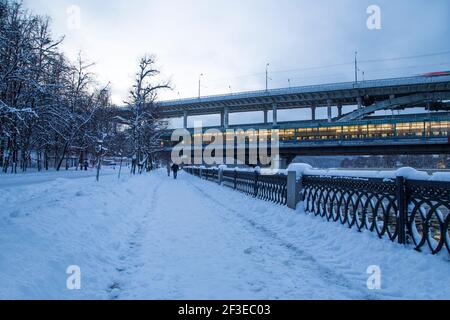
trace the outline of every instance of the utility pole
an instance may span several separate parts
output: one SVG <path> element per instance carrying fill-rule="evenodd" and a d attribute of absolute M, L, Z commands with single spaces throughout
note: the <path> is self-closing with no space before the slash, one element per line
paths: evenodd
<path fill-rule="evenodd" d="M 355 82 L 357 85 L 358 81 L 358 64 L 357 57 L 358 53 L 356 50 L 355 55 Z"/>
<path fill-rule="evenodd" d="M 266 92 L 268 92 L 268 79 L 269 81 L 268 73 L 268 69 L 270 65 L 268 62 L 266 65 Z"/>

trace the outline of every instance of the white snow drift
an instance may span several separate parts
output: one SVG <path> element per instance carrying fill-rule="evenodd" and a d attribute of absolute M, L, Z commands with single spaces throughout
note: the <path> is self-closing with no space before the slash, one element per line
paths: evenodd
<path fill-rule="evenodd" d="M 98 184 L 92 176 L 75 179 L 72 172 L 65 178 L 50 177 L 44 180 L 37 174 L 32 178 L 7 178 L 9 183 L 0 184 L 0 299 L 39 299 L 299 299 L 361 299 L 450 298 L 450 278 L 448 253 L 437 256 L 416 252 L 385 240 L 380 240 L 370 233 L 359 233 L 343 226 L 266 202 L 254 199 L 213 183 L 182 174 L 177 182 L 167 177 L 164 171 L 147 175 L 117 179 L 116 175 L 104 176 Z M 66 269 L 73 264 L 81 267 L 81 290 L 68 290 Z M 381 270 L 381 290 L 368 290 L 367 284 L 369 266 L 379 266 Z"/>

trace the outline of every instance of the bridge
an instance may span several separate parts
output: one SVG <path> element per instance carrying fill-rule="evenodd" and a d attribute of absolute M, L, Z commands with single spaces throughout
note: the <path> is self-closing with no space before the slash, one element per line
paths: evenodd
<path fill-rule="evenodd" d="M 203 148 L 212 140 L 208 131 L 214 129 L 223 132 L 225 142 L 226 131 L 240 129 L 246 130 L 255 129 L 258 140 L 276 130 L 280 138 L 280 152 L 284 162 L 288 162 L 298 155 L 376 155 L 399 154 L 441 154 L 450 153 L 450 76 L 429 77 L 425 76 L 341 83 L 240 93 L 171 101 L 160 102 L 161 112 L 165 118 L 183 117 L 184 128 L 194 134 L 194 130 L 188 128 L 188 117 L 213 114 L 221 114 L 221 125 L 215 127 L 203 128 L 202 146 L 194 145 L 193 148 Z M 264 112 L 264 122 L 259 124 L 245 125 L 229 125 L 229 113 L 248 112 Z M 311 120 L 289 122 L 278 122 L 277 111 L 290 109 L 311 109 Z M 431 112 L 411 115 L 372 116 L 376 111 L 405 109 L 421 106 Z M 175 144 L 170 138 L 172 131 L 167 131 L 163 138 L 164 150 L 169 153 Z M 328 118 L 324 120 L 316 120 L 316 108 L 327 107 Z M 346 114 L 342 112 L 344 106 L 354 106 L 354 110 Z M 236 148 L 247 148 L 252 141 L 247 141 L 245 146 L 236 144 Z M 269 110 L 273 112 L 273 121 L 269 124 L 268 115 Z M 332 118 L 333 108 L 337 108 L 337 117 Z"/>
<path fill-rule="evenodd" d="M 160 103 L 162 115 L 167 118 L 183 118 L 184 129 L 188 127 L 188 117 L 215 114 L 221 114 L 221 128 L 229 128 L 229 117 L 230 113 L 249 112 L 264 112 L 264 124 L 269 125 L 268 118 L 268 112 L 272 110 L 273 116 L 272 126 L 276 127 L 278 123 L 278 111 L 290 109 L 311 109 L 311 122 L 316 121 L 316 110 L 320 107 L 327 107 L 327 122 L 348 122 L 362 119 L 380 110 L 392 110 L 410 108 L 420 106 L 432 110 L 450 110 L 450 75 L 442 76 L 424 76 L 352 82 L 318 85 L 239 93 L 170 101 L 165 101 Z M 355 110 L 347 114 L 343 113 L 343 106 L 355 106 Z M 337 117 L 333 117 L 333 109 L 337 109 Z"/>
<path fill-rule="evenodd" d="M 201 132 L 203 143 L 192 148 L 204 148 L 211 139 L 211 135 L 206 132 L 212 129 L 222 132 L 224 141 L 228 139 L 226 131 L 241 129 L 256 129 L 257 140 L 260 141 L 276 130 L 280 138 L 280 154 L 286 164 L 298 155 L 376 155 L 399 154 L 450 154 L 450 74 L 441 76 L 422 76 L 329 84 L 267 90 L 159 102 L 160 113 L 165 119 L 183 117 L 183 128 L 195 134 L 193 129 L 188 128 L 188 117 L 216 114 L 221 114 L 220 126 L 205 128 Z M 230 125 L 229 114 L 241 112 L 264 112 L 264 122 L 259 124 L 245 125 Z M 311 111 L 311 118 L 305 121 L 285 122 L 278 122 L 278 110 L 303 109 Z M 429 113 L 407 115 L 373 116 L 375 112 L 383 110 L 400 110 L 421 107 Z M 164 133 L 162 142 L 165 155 L 169 154 L 176 143 L 171 141 L 172 129 Z M 327 119 L 319 120 L 316 116 L 316 109 L 322 107 L 327 108 Z M 235 149 L 244 148 L 248 149 L 248 144 L 256 141 L 247 140 L 245 145 L 235 145 Z M 344 106 L 353 106 L 352 110 L 344 115 L 343 111 Z M 126 118 L 128 111 L 121 108 L 120 115 Z M 273 115 L 273 121 L 269 122 L 268 115 L 270 110 Z"/>

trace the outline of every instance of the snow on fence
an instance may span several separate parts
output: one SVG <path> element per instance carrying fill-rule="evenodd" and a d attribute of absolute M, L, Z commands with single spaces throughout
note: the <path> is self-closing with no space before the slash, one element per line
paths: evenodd
<path fill-rule="evenodd" d="M 358 177 L 352 171 L 351 176 L 339 175 L 330 175 L 303 165 L 289 168 L 287 172 L 274 174 L 263 174 L 258 170 L 233 170 L 213 168 L 186 167 L 185 171 L 194 175 L 223 185 L 260 199 L 277 203 L 295 209 L 299 203 L 303 204 L 306 213 L 319 216 L 331 222 L 337 222 L 360 231 L 365 230 L 376 233 L 379 238 L 387 238 L 394 242 L 412 245 L 417 251 L 428 250 L 434 255 L 446 250 L 450 255 L 450 181 L 436 181 L 431 177 L 427 177 L 421 173 L 403 168 L 398 171 L 384 174 L 369 172 L 360 172 Z"/>

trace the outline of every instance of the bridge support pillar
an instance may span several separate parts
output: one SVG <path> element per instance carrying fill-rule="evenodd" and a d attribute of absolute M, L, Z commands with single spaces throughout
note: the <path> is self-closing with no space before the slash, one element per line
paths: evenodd
<path fill-rule="evenodd" d="M 229 111 L 228 107 L 225 107 L 221 114 L 221 127 L 227 129 L 228 129 L 229 125 Z"/>
<path fill-rule="evenodd" d="M 357 99 L 358 110 L 362 108 L 362 99 L 363 98 L 359 97 Z"/>
<path fill-rule="evenodd" d="M 278 119 L 277 114 L 278 108 L 276 104 L 274 104 L 272 105 L 273 111 L 273 126 L 277 126 L 278 124 Z"/>
<path fill-rule="evenodd" d="M 264 124 L 266 124 L 267 126 L 268 122 L 268 110 L 266 109 L 263 111 L 264 115 Z"/>
<path fill-rule="evenodd" d="M 332 100 L 327 100 L 327 118 L 329 123 L 333 122 L 332 121 Z"/>
<path fill-rule="evenodd" d="M 188 125 L 188 112 L 186 111 L 184 111 L 183 120 L 183 128 L 186 129 L 187 129 Z"/>
<path fill-rule="evenodd" d="M 342 104 L 340 104 L 337 106 L 338 110 L 338 116 L 339 118 L 342 117 L 343 113 L 343 108 Z"/>
<path fill-rule="evenodd" d="M 312 121 L 316 121 L 316 107 L 314 106 L 312 107 L 311 108 Z"/>

